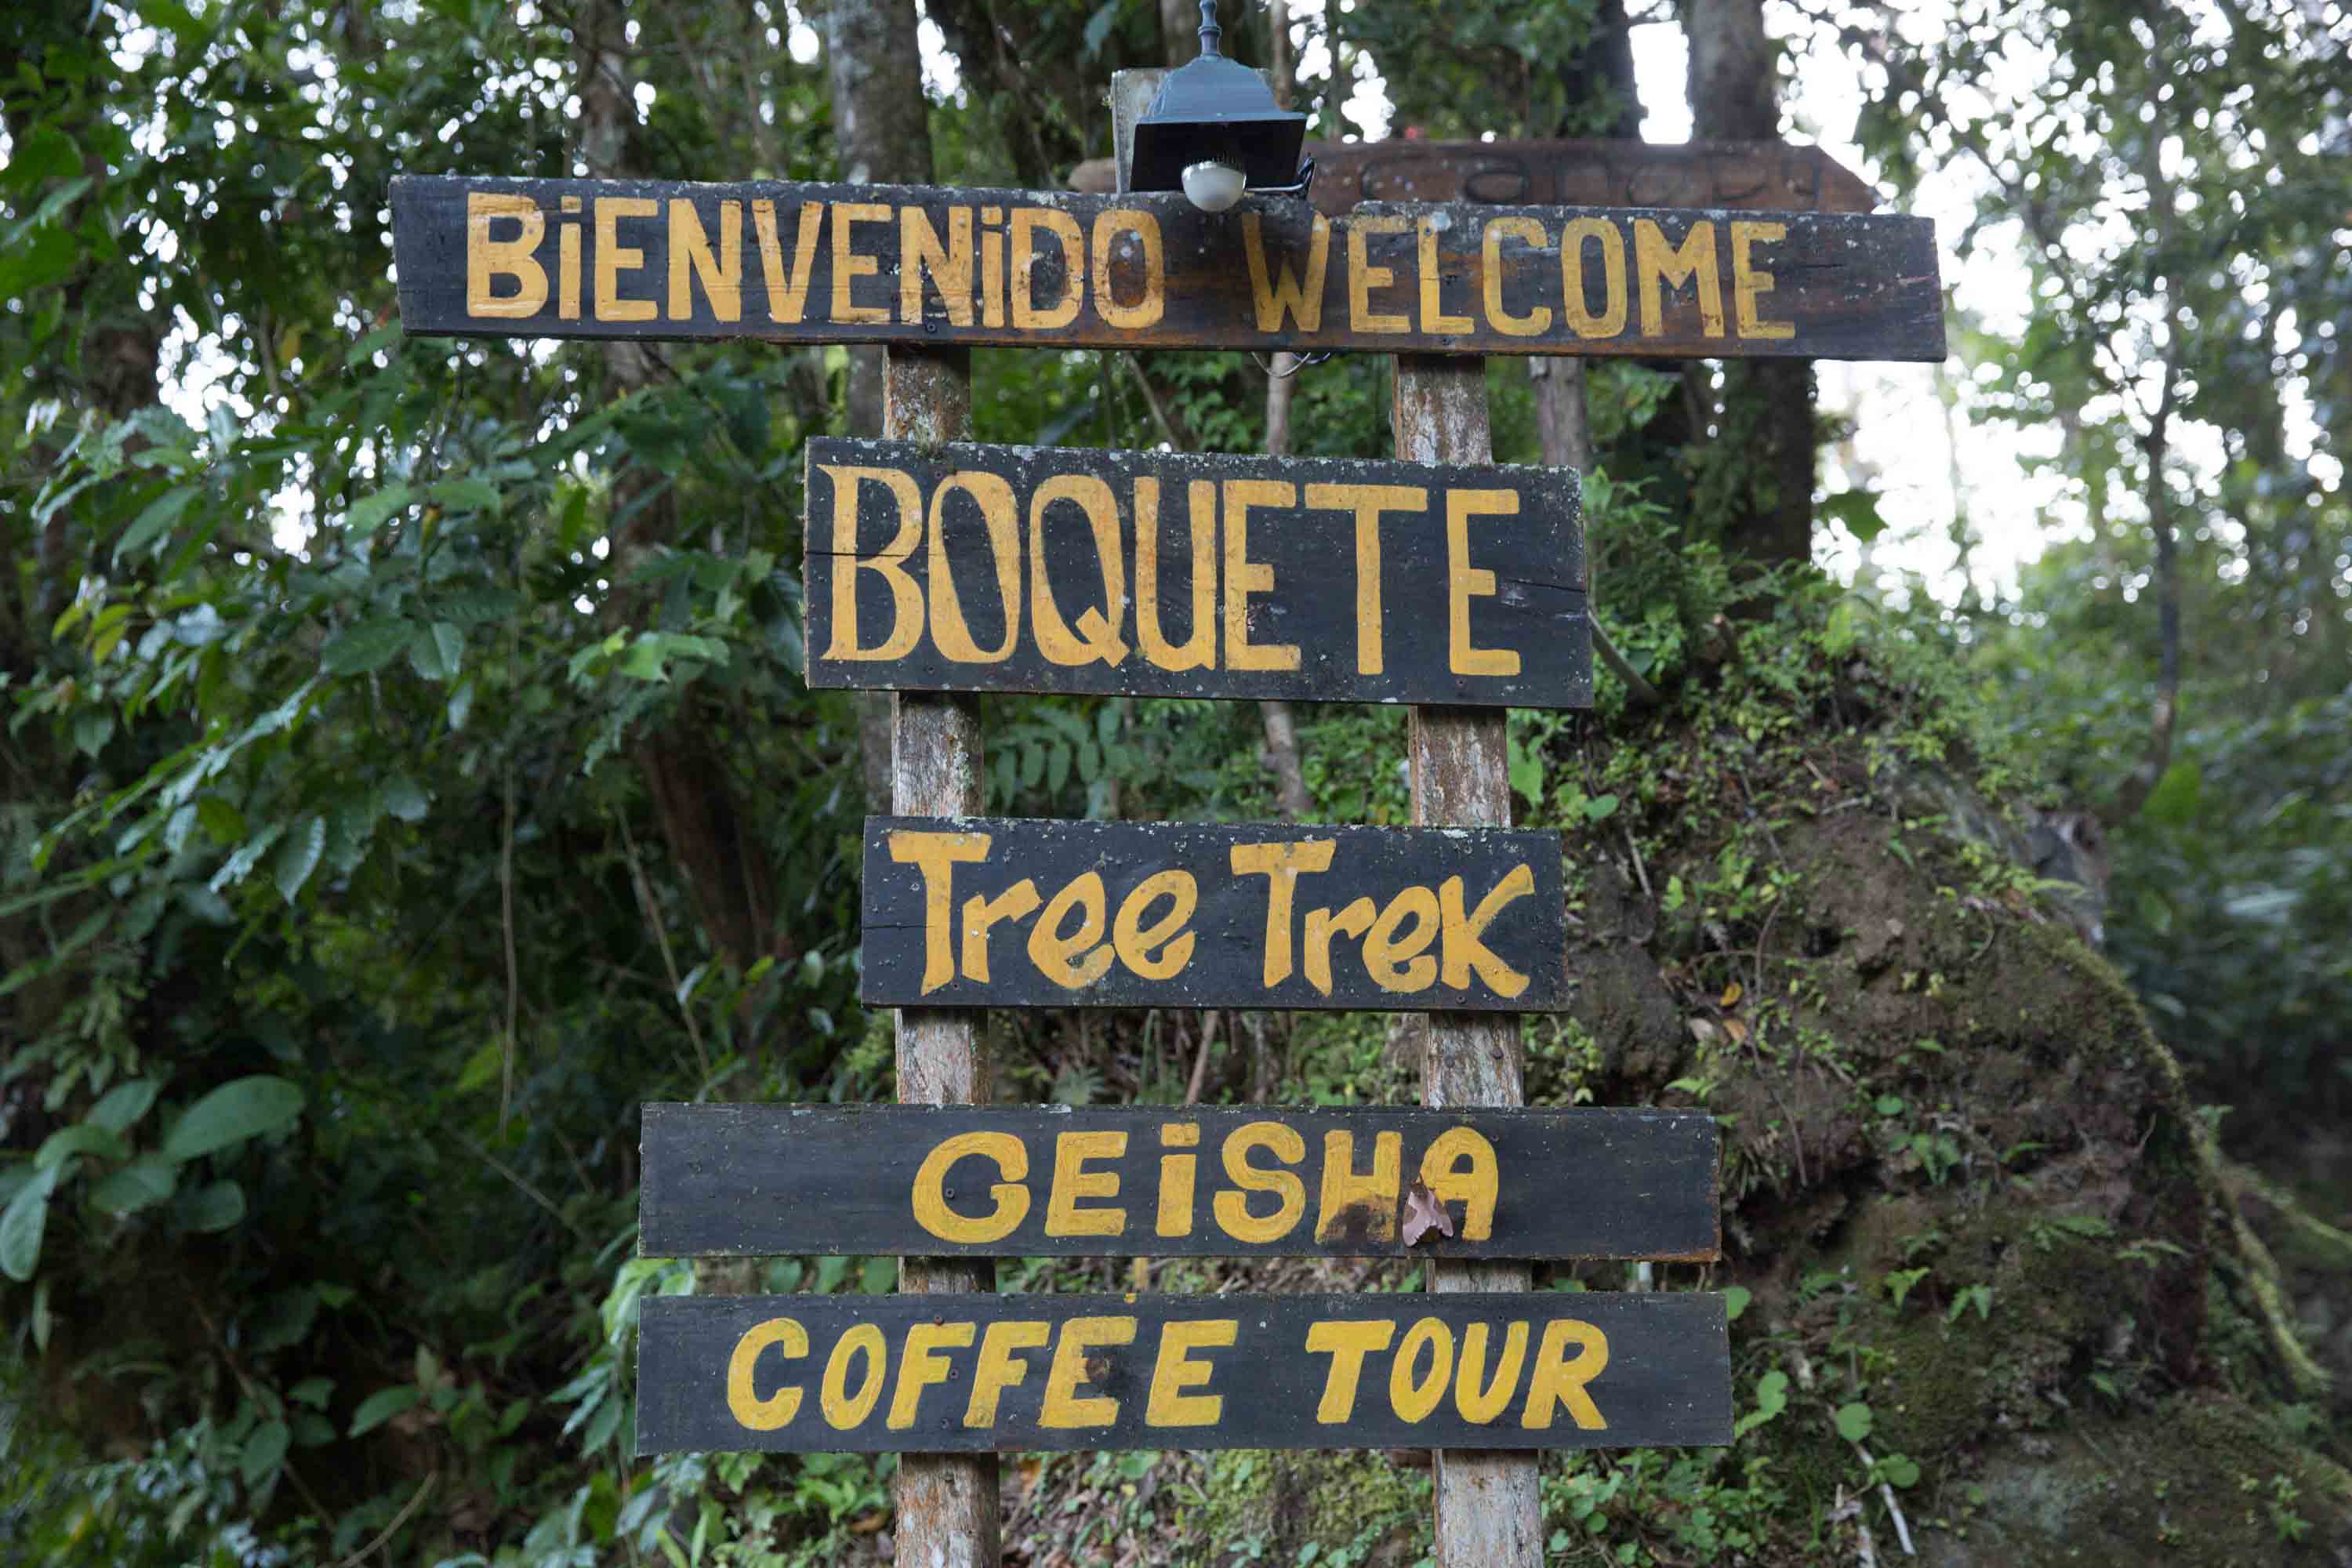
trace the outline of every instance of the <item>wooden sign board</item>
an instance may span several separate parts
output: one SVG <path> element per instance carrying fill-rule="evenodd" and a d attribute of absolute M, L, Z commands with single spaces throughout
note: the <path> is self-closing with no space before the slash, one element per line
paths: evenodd
<path fill-rule="evenodd" d="M 868 817 L 864 867 L 862 999 L 868 1005 L 940 1006 L 1167 1006 L 1388 1010 L 1544 1011 L 1567 1005 L 1561 850 L 1556 834 L 1495 829 L 1264 826 L 972 818 Z"/>
<path fill-rule="evenodd" d="M 391 185 L 403 327 L 412 334 L 1016 344 L 1041 347 L 1292 350 L 1941 361 L 1946 352 L 1937 257 L 1929 221 L 1895 216 L 1518 206 L 1360 207 L 1336 220 L 1288 198 L 1250 198 L 1228 214 L 1202 214 L 1178 194 L 1120 195 L 762 182 L 725 184 L 399 175 Z"/>
<path fill-rule="evenodd" d="M 667 1297 L 643 1302 L 636 1451 L 968 1452 L 1130 1448 L 1553 1447 L 1727 1445 L 1732 1434 L 1727 1316 L 1721 1296 L 1678 1292 L 1433 1295 L 1412 1294 L 1145 1296 L 999 1295 Z"/>
<path fill-rule="evenodd" d="M 1672 144 L 1607 139 L 1467 142 L 1399 139 L 1368 142 L 1308 142 L 1304 152 L 1317 165 L 1310 197 L 1317 209 L 1334 216 L 1365 203 L 1475 203 L 1502 205 L 1559 205 L 1869 213 L 1878 205 L 1872 186 L 1818 148 L 1772 142 L 1704 142 Z"/>
<path fill-rule="evenodd" d="M 819 439 L 806 447 L 806 674 L 811 686 L 1568 708 L 1591 704 L 1591 668 L 1576 474 L 1563 469 L 1450 466 Z"/>
<path fill-rule="evenodd" d="M 647 1256 L 1398 1256 L 1526 1259 L 1627 1258 L 1710 1262 L 1719 1255 L 1717 1124 L 1701 1111 L 1595 1109 L 1507 1110 L 699 1105 L 649 1103 L 643 1108 L 640 1252 Z"/>

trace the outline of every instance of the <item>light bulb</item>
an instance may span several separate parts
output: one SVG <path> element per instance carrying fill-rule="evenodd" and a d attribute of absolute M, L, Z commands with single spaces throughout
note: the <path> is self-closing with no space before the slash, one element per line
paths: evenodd
<path fill-rule="evenodd" d="M 1188 199 L 1200 210 L 1213 214 L 1226 212 L 1237 203 L 1245 189 L 1245 177 L 1243 172 L 1221 162 L 1204 161 L 1186 165 L 1181 174 L 1182 189 Z"/>

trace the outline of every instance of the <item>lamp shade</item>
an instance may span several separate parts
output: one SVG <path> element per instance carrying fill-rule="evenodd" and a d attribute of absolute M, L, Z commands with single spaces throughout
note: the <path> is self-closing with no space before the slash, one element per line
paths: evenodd
<path fill-rule="evenodd" d="M 1184 168 L 1199 162 L 1217 162 L 1243 171 L 1251 187 L 1287 187 L 1296 184 L 1307 116 L 1280 110 L 1265 82 L 1255 71 L 1223 55 L 1205 53 L 1171 73 L 1134 129 L 1129 188 L 1139 191 L 1180 190 Z"/>

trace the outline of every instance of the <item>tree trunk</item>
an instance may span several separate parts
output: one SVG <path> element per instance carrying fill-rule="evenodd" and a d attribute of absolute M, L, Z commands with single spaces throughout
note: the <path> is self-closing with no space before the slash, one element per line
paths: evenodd
<path fill-rule="evenodd" d="M 1201 21 L 1197 0 L 1159 0 L 1159 12 L 1163 46 L 1168 63 L 1172 66 L 1188 62 L 1199 55 L 1198 29 Z"/>
<path fill-rule="evenodd" d="M 636 736 L 627 753 L 645 783 L 673 863 L 686 883 L 706 936 L 722 959 L 740 972 L 776 951 L 774 873 L 757 834 L 735 799 L 727 758 L 690 697 L 660 730 Z M 615 3 L 588 7 L 579 15 L 579 152 L 593 176 L 623 178 L 631 172 L 635 112 L 624 9 Z M 635 511 L 626 537 L 614 540 L 614 577 L 625 578 L 628 559 L 673 538 L 680 524 L 672 496 L 663 493 L 639 508 L 635 500 L 665 481 L 654 471 L 632 466 L 614 477 L 614 512 Z M 608 339 L 602 350 L 613 388 L 623 396 L 652 382 L 658 363 L 644 343 Z M 617 625 L 636 624 L 640 606 L 631 595 L 617 595 L 609 617 Z"/>
<path fill-rule="evenodd" d="M 852 184 L 930 184 L 935 176 L 928 104 L 922 90 L 918 16 L 909 0 L 829 0 L 822 16 L 834 125 L 843 181 Z M 892 710 L 888 692 L 861 692 L 856 695 L 865 798 L 871 812 L 890 811 Z M 851 348 L 847 395 L 848 435 L 877 437 L 883 428 L 885 350 L 877 346 Z"/>
<path fill-rule="evenodd" d="M 1769 564 L 1811 561 L 1815 459 L 1812 373 L 1810 361 L 1727 361 L 1717 426 L 1728 449 L 1714 455 L 1717 461 L 1739 466 L 1727 482 L 1701 489 L 1721 504 L 1715 521 L 1726 549 L 1752 561 Z M 1779 122 L 1774 53 L 1764 30 L 1761 0 L 1687 0 L 1683 15 L 1689 45 L 1688 89 L 1695 139 L 1769 141 L 1778 137 Z"/>

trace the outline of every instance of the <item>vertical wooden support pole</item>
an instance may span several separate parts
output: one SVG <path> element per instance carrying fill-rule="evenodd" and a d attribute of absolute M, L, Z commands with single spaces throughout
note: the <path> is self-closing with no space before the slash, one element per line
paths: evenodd
<path fill-rule="evenodd" d="M 897 1476 L 895 1558 L 898 1568 L 996 1568 L 1000 1561 L 998 1462 L 994 1456 L 903 1455 Z M 977 816 L 982 809 L 983 757 L 977 700 L 968 695 L 897 692 L 892 723 L 891 803 L 898 815 L 945 816 Z M 984 1013 L 980 1009 L 901 1008 L 897 1012 L 897 1077 L 899 1101 L 911 1104 L 975 1104 L 993 1099 L 992 1068 L 985 1051 Z M 966 349 L 908 350 L 893 347 L 886 352 L 883 425 L 886 437 L 930 445 L 965 437 L 971 409 L 970 358 Z M 993 1267 L 986 1260 L 907 1258 L 900 1262 L 899 1290 L 911 1293 L 968 1292 L 993 1289 Z"/>
<path fill-rule="evenodd" d="M 1441 1450 L 1436 1457 L 1436 1560 L 1441 1568 L 1540 1568 L 1543 1558 L 1537 1458 L 1530 1454 L 1478 1450 Z M 1412 821 L 1421 826 L 1511 826 L 1506 720 L 1501 710 L 1417 706 L 1412 710 L 1409 746 Z M 1475 358 L 1398 355 L 1392 421 L 1395 455 L 1403 460 L 1482 465 L 1492 461 L 1484 361 Z M 1517 1021 L 1511 1014 L 1436 1014 L 1427 1017 L 1423 1101 L 1431 1107 L 1520 1106 L 1524 1098 Z M 1439 1292 L 1524 1291 L 1532 1285 L 1529 1268 L 1519 1263 L 1438 1263 L 1433 1287 Z"/>

